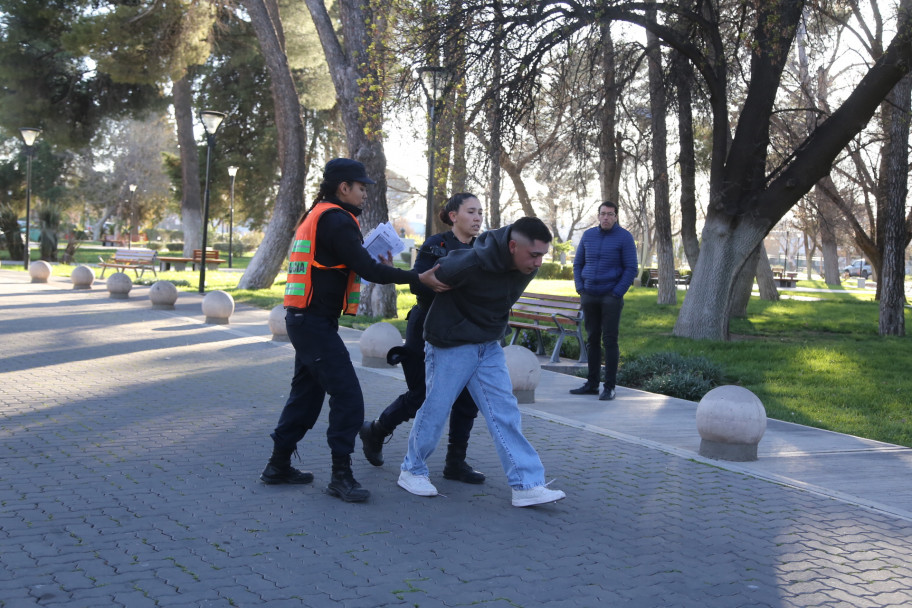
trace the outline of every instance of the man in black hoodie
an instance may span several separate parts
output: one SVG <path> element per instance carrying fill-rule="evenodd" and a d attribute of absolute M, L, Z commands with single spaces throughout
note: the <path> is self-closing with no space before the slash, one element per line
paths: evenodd
<path fill-rule="evenodd" d="M 411 493 L 422 496 L 435 496 L 437 491 L 430 481 L 426 461 L 438 443 L 452 404 L 463 387 L 467 388 L 484 416 L 512 491 L 512 506 L 523 507 L 552 502 L 565 498 L 564 492 L 545 488 L 544 468 L 536 451 L 522 434 L 520 410 L 511 390 L 511 383 L 501 342 L 507 332 L 510 310 L 535 275 L 548 249 L 553 235 L 539 218 L 525 217 L 508 226 L 484 233 L 477 238 L 473 248 L 454 251 L 441 259 L 435 277 L 453 289 L 436 295 L 425 320 L 427 394 L 412 427 L 398 485 Z"/>

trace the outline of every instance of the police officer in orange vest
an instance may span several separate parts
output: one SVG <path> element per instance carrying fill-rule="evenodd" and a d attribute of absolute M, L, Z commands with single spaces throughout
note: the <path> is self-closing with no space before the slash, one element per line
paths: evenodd
<path fill-rule="evenodd" d="M 434 268 L 422 274 L 393 267 L 391 256 L 378 263 L 363 247 L 358 218 L 367 199 L 367 185 L 376 183 L 368 177 L 364 165 L 352 159 L 338 158 L 327 163 L 318 195 L 313 205 L 302 217 L 297 227 L 291 252 L 284 303 L 288 336 L 295 349 L 295 369 L 289 396 L 273 433 L 273 453 L 260 477 L 266 484 L 306 484 L 313 481 L 312 473 L 292 468 L 290 460 L 298 443 L 317 421 L 325 395 L 329 394 L 329 424 L 327 439 L 332 455 L 332 477 L 326 492 L 347 502 L 363 502 L 370 494 L 352 477 L 351 460 L 355 439 L 364 421 L 364 399 L 347 348 L 338 334 L 339 314 L 357 314 L 360 278 L 379 284 L 421 282 L 438 292 L 448 288 L 434 277 Z"/>

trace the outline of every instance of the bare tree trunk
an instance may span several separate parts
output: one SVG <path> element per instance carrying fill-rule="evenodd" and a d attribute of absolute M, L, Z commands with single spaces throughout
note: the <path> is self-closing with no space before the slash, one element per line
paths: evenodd
<path fill-rule="evenodd" d="M 731 304 L 729 314 L 730 318 L 747 318 L 747 307 L 749 303 L 755 276 L 755 272 L 760 254 L 760 246 L 758 245 L 745 262 L 734 283 L 732 291 Z"/>
<path fill-rule="evenodd" d="M 283 170 L 273 214 L 264 234 L 264 239 L 241 278 L 238 287 L 242 289 L 261 289 L 272 285 L 287 254 L 299 218 L 304 208 L 304 179 L 307 173 L 305 155 L 306 141 L 301 109 L 285 51 L 283 30 L 275 0 L 245 0 L 245 6 L 258 39 L 270 76 L 278 139 L 279 163 Z"/>
<path fill-rule="evenodd" d="M 823 278 L 827 285 L 837 287 L 841 284 L 837 244 L 834 219 L 835 215 L 834 206 L 818 184 L 814 189 L 815 205 L 817 211 L 823 261 Z M 836 188 L 832 183 L 831 187 Z"/>
<path fill-rule="evenodd" d="M 734 230 L 732 218 L 724 214 L 709 214 L 704 227 L 702 244 L 697 266 L 694 270 L 691 284 L 675 324 L 674 335 L 696 339 L 728 340 L 729 315 L 731 297 L 737 275 L 751 253 L 767 232 L 769 226 L 762 219 L 752 223 L 751 218 L 742 218 Z"/>
<path fill-rule="evenodd" d="M 912 76 L 906 75 L 896 86 L 887 98 L 894 107 L 889 130 L 889 138 L 887 146 L 888 166 L 885 210 L 887 215 L 884 222 L 884 246 L 883 265 L 878 280 L 879 289 L 881 294 L 880 305 L 879 330 L 880 335 L 904 336 L 904 308 L 905 304 L 904 283 L 904 251 L 907 240 L 905 221 L 905 202 L 908 191 L 908 148 L 910 128 L 909 112 L 912 89 Z"/>
<path fill-rule="evenodd" d="M 194 249 L 200 249 L 202 241 L 202 206 L 200 184 L 198 150 L 193 130 L 193 103 L 189 74 L 172 83 L 172 91 L 178 142 L 180 151 L 182 193 L 181 210 L 184 248 L 183 257 L 192 257 Z"/>
<path fill-rule="evenodd" d="M 621 168 L 620 143 L 616 133 L 616 125 L 617 105 L 619 93 L 616 77 L 616 58 L 614 45 L 609 24 L 602 24 L 600 28 L 601 40 L 601 59 L 603 79 L 604 101 L 600 117 L 599 150 L 599 155 L 601 167 L 600 180 L 603 201 L 619 202 L 619 189 Z"/>
<path fill-rule="evenodd" d="M 665 87 L 663 81 L 661 48 L 654 34 L 647 31 L 649 91 L 653 135 L 652 156 L 653 185 L 659 279 L 657 300 L 659 304 L 675 304 L 677 300 L 677 287 L 674 280 L 675 265 L 672 238 L 666 151 L 667 141 L 665 120 L 667 108 Z"/>
<path fill-rule="evenodd" d="M 780 297 L 777 287 L 775 283 L 767 252 L 765 248 L 765 244 L 761 241 L 760 248 L 760 252 L 757 258 L 756 271 L 756 275 L 760 299 L 768 301 L 778 301 Z"/>
<path fill-rule="evenodd" d="M 691 90 L 694 85 L 694 73 L 690 62 L 677 51 L 672 51 L 673 63 L 673 73 L 678 104 L 678 123 L 680 155 L 679 160 L 681 187 L 680 203 L 681 209 L 681 236 L 686 258 L 690 267 L 695 268 L 699 254 L 699 241 L 696 230 L 697 213 L 696 206 L 696 160 L 694 140 L 692 97 Z"/>

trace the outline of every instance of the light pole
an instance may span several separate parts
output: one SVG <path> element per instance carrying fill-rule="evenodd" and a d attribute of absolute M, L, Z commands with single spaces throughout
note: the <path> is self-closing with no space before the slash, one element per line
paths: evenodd
<path fill-rule="evenodd" d="M 137 184 L 130 184 L 129 189 L 131 194 L 130 201 L 128 216 L 129 221 L 127 237 L 128 239 L 128 249 L 131 249 L 132 235 L 132 229 L 134 209 L 133 205 L 135 198 L 135 192 L 137 188 Z"/>
<path fill-rule="evenodd" d="M 229 254 L 228 267 L 232 269 L 233 239 L 233 214 L 235 178 L 238 171 L 238 166 L 229 166 L 228 169 L 229 176 L 231 177 L 230 198 L 229 230 Z"/>
<path fill-rule="evenodd" d="M 37 128 L 24 127 L 19 129 L 21 137 L 26 146 L 27 166 L 27 186 L 26 217 L 24 247 L 24 269 L 28 270 L 30 259 L 29 243 L 30 221 L 30 192 L 31 172 L 32 152 L 34 143 L 41 130 Z"/>
<path fill-rule="evenodd" d="M 204 110 L 199 113 L 206 133 L 207 145 L 207 153 L 202 232 L 202 246 L 200 264 L 199 293 L 203 294 L 205 290 L 206 254 L 207 244 L 207 234 L 210 192 L 210 172 L 211 154 L 215 141 L 215 134 L 226 115 L 222 112 Z"/>
<path fill-rule="evenodd" d="M 430 133 L 428 158 L 429 169 L 425 234 L 425 239 L 433 234 L 433 220 L 434 208 L 433 204 L 436 137 L 436 127 L 438 119 L 437 106 L 442 100 L 447 88 L 450 75 L 446 68 L 438 66 L 426 66 L 418 69 L 419 81 L 427 98 Z"/>

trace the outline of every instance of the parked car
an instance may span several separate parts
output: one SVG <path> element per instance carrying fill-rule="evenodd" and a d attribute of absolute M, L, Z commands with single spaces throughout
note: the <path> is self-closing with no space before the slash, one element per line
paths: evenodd
<path fill-rule="evenodd" d="M 843 273 L 846 278 L 853 277 L 862 277 L 866 279 L 870 277 L 872 273 L 872 268 L 865 260 L 861 259 L 854 260 L 850 265 L 845 267 Z"/>

